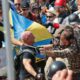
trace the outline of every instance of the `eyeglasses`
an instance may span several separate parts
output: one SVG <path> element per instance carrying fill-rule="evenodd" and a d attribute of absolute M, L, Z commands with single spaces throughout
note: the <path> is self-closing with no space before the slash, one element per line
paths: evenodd
<path fill-rule="evenodd" d="M 47 18 L 52 18 L 54 16 L 47 16 Z"/>

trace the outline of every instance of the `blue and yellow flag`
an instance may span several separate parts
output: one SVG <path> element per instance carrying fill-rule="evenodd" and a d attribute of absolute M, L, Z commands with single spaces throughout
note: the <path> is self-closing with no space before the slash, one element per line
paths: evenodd
<path fill-rule="evenodd" d="M 15 5 L 11 5 L 10 14 L 10 22 L 13 27 L 14 31 L 14 36 L 16 39 L 20 39 L 20 37 L 21 33 L 27 30 L 31 31 L 34 35 L 35 37 L 35 41 L 34 46 L 39 46 L 47 44 L 49 44 L 51 41 L 52 36 L 51 35 L 45 27 L 38 23 L 30 20 L 19 14 L 17 12 L 14 6 Z"/>

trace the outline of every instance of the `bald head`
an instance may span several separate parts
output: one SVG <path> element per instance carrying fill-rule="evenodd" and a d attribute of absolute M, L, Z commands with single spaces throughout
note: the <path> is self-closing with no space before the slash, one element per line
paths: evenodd
<path fill-rule="evenodd" d="M 26 31 L 21 34 L 21 38 L 22 40 L 26 39 L 30 38 L 28 37 L 32 35 L 32 33 L 30 31 Z"/>
<path fill-rule="evenodd" d="M 34 42 L 35 37 L 34 36 L 31 31 L 26 31 L 21 34 L 21 39 L 25 44 L 32 45 Z"/>

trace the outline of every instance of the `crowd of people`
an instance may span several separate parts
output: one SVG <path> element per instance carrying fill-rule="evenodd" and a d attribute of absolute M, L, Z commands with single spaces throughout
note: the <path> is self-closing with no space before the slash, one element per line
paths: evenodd
<path fill-rule="evenodd" d="M 67 67 L 68 68 L 57 72 L 56 73 L 52 78 L 52 80 L 80 80 L 80 7 L 79 0 L 43 0 L 38 0 L 31 4 L 29 0 L 15 0 L 13 1 L 16 9 L 17 13 L 25 17 L 42 25 L 50 32 L 52 36 L 52 40 L 50 44 L 48 45 L 42 45 L 39 49 L 39 50 L 33 46 L 33 44 L 35 41 L 35 37 L 32 33 L 31 31 L 24 31 L 21 35 L 19 40 L 14 37 L 13 32 L 11 32 L 11 41 L 13 45 L 18 46 L 19 46 L 21 55 L 20 56 L 20 65 L 19 67 L 20 69 L 17 80 L 48 80 L 48 76 L 49 68 L 52 63 L 53 62 L 57 60 L 64 62 Z M 44 68 L 43 74 L 39 72 L 37 68 L 35 56 L 38 51 L 40 53 L 46 55 L 46 64 L 43 65 L 46 65 L 42 68 Z M 3 31 L 0 31 L 0 47 L 4 46 L 3 45 L 2 43 L 4 40 L 4 33 Z M 2 9 L 1 2 L 0 3 L 0 27 L 4 26 L 3 25 L 2 13 Z M 11 25 L 11 31 L 14 31 L 13 27 Z M 65 58 L 67 59 L 68 63 L 65 63 Z M 0 29 L 1 30 L 1 27 Z"/>

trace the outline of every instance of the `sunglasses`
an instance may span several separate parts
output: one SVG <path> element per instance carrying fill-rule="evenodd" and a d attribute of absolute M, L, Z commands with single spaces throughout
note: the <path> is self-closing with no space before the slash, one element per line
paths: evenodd
<path fill-rule="evenodd" d="M 47 16 L 47 18 L 52 18 L 54 16 Z"/>

